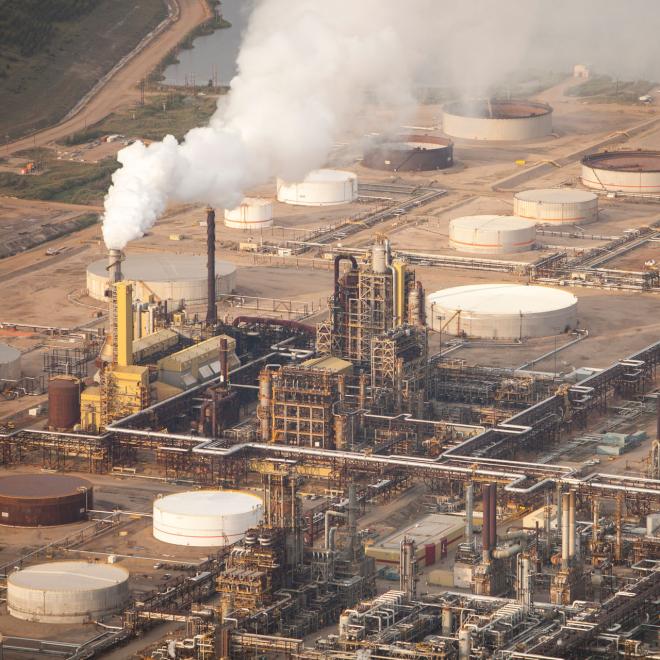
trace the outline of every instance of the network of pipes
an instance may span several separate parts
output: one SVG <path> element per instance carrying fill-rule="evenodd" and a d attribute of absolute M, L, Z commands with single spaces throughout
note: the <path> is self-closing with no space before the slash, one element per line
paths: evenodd
<path fill-rule="evenodd" d="M 0 2 L 0 89 L 9 96 L 0 118 L 13 112 L 15 96 L 49 76 L 47 111 L 26 134 L 36 96 L 21 104 L 20 126 L 8 127 L 0 165 L 0 658 L 180 660 L 660 660 L 660 258 L 660 115 L 655 108 L 658 10 L 650 0 L 561 2 L 394 0 L 152 0 Z M 46 126 L 67 104 L 58 96 L 82 90 L 94 84 L 57 125 Z M 104 26 L 97 39 L 85 25 Z"/>

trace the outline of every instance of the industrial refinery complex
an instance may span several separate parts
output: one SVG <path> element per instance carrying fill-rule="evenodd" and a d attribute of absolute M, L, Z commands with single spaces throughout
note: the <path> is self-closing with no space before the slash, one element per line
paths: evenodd
<path fill-rule="evenodd" d="M 453 660 L 660 659 L 660 115 L 653 103 L 585 102 L 568 92 L 590 73 L 583 67 L 531 93 L 425 99 L 406 122 L 379 101 L 327 150 L 326 160 L 294 177 L 237 178 L 240 195 L 170 199 L 125 241 L 112 240 L 108 200 L 100 222 L 0 261 L 0 659 L 347 660 Z M 120 206 L 128 218 L 160 183 L 154 167 Z M 60 202 L 36 202 L 31 223 L 48 225 Z M 29 201 L 0 196 L 0 213 L 20 215 Z M 188 175 L 177 168 L 168 185 Z M 226 94 L 210 83 L 206 94 Z"/>

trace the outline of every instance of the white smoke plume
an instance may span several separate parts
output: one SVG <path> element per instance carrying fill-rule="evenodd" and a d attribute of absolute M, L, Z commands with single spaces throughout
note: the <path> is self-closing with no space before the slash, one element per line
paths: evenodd
<path fill-rule="evenodd" d="M 245 191 L 276 176 L 295 181 L 311 170 L 324 165 L 333 144 L 353 125 L 360 124 L 374 101 L 386 106 L 392 117 L 392 126 L 378 126 L 380 132 L 394 127 L 406 108 L 414 108 L 413 95 L 417 83 L 450 88 L 463 97 L 482 96 L 514 72 L 532 68 L 569 72 L 575 62 L 593 63 L 599 73 L 660 80 L 660 43 L 656 35 L 660 11 L 659 0 L 459 0 L 256 0 L 238 57 L 238 73 L 207 127 L 192 129 L 179 144 L 172 136 L 146 147 L 138 142 L 119 152 L 120 168 L 106 197 L 103 233 L 108 248 L 121 248 L 147 231 L 165 210 L 170 200 L 232 207 L 240 203 Z"/>
<path fill-rule="evenodd" d="M 253 10 L 238 58 L 238 74 L 232 82 L 229 96 L 219 107 L 208 126 L 191 130 L 179 144 L 172 135 L 146 147 L 140 141 L 120 151 L 117 158 L 123 166 L 114 173 L 112 185 L 106 197 L 103 233 L 107 248 L 121 249 L 131 240 L 141 237 L 164 212 L 170 200 L 201 203 L 230 208 L 239 204 L 246 189 L 268 181 L 273 175 L 295 181 L 323 164 L 340 133 L 357 120 L 367 101 L 380 101 L 395 109 L 411 104 L 414 77 L 430 48 L 433 31 L 425 30 L 426 42 L 419 30 L 420 22 L 435 12 L 435 0 L 358 0 L 261 0 Z"/>

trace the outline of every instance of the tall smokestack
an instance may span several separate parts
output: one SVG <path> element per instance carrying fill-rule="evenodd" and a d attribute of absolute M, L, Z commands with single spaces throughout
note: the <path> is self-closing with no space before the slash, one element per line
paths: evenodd
<path fill-rule="evenodd" d="M 207 227 L 207 313 L 206 320 L 207 324 L 215 324 L 217 321 L 216 298 L 215 250 L 215 210 L 208 206 L 206 219 Z"/>
<path fill-rule="evenodd" d="M 472 546 L 473 542 L 473 483 L 469 482 L 466 486 L 465 490 L 466 504 L 466 518 L 465 537 L 466 543 Z"/>
<path fill-rule="evenodd" d="M 490 495 L 490 506 L 489 529 L 489 536 L 490 548 L 493 549 L 497 546 L 497 483 L 491 484 Z"/>
<path fill-rule="evenodd" d="M 576 554 L 575 545 L 576 547 L 576 534 L 575 511 L 575 491 L 571 490 L 569 493 L 569 558 L 574 561 Z"/>
<path fill-rule="evenodd" d="M 490 504 L 491 484 L 486 484 L 482 486 L 482 505 L 483 509 L 482 524 L 482 540 L 483 558 L 485 562 L 488 561 L 490 546 L 490 531 L 489 533 L 490 526 L 489 522 L 490 518 Z"/>
<path fill-rule="evenodd" d="M 121 264 L 122 254 L 120 250 L 116 249 L 110 249 L 108 253 L 108 266 L 107 268 L 109 276 L 108 278 L 109 284 L 113 284 L 122 280 L 123 276 L 121 270 Z"/>
<path fill-rule="evenodd" d="M 569 493 L 563 493 L 561 497 L 562 501 L 562 506 L 561 529 L 562 534 L 561 555 L 561 565 L 564 570 L 568 569 L 570 557 L 569 524 L 569 511 L 570 507 L 569 498 Z"/>

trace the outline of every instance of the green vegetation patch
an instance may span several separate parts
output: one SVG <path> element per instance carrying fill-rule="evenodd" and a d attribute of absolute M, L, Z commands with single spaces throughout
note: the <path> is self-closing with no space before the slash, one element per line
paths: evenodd
<path fill-rule="evenodd" d="M 634 103 L 638 102 L 639 97 L 647 94 L 655 87 L 655 83 L 646 80 L 628 81 L 616 80 L 609 76 L 602 75 L 593 77 L 566 90 L 566 96 L 583 98 L 592 102 L 607 103 Z"/>
<path fill-rule="evenodd" d="M 166 134 L 171 134 L 180 139 L 192 128 L 206 124 L 217 107 L 217 98 L 205 96 L 190 96 L 178 93 L 151 97 L 145 105 L 119 113 L 114 113 L 90 129 L 91 135 L 119 133 L 127 137 L 154 140 L 161 140 Z"/>
<path fill-rule="evenodd" d="M 100 204 L 111 182 L 111 176 L 118 166 L 117 161 L 107 159 L 96 164 L 91 164 L 53 160 L 44 161 L 38 174 L 22 175 L 0 171 L 0 195 L 13 196 L 26 199 L 47 200 L 79 204 Z"/>
<path fill-rule="evenodd" d="M 57 122 L 124 56 L 132 50 L 146 34 L 165 18 L 167 12 L 163 0 L 38 0 L 0 0 L 0 127 L 2 141 Z"/>

